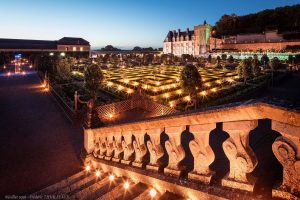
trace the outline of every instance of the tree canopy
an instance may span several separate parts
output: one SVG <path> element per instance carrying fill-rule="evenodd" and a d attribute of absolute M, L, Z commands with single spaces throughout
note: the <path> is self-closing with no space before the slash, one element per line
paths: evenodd
<path fill-rule="evenodd" d="M 197 93 L 197 87 L 201 87 L 202 81 L 201 82 L 201 77 L 197 69 L 194 65 L 190 64 L 188 64 L 182 69 L 181 76 L 181 85 L 184 90 L 190 94 L 193 95 Z"/>
<path fill-rule="evenodd" d="M 264 31 L 267 29 L 272 29 L 276 28 L 279 32 L 290 31 L 300 31 L 300 4 L 290 6 L 280 7 L 273 9 L 268 9 L 252 14 L 242 16 L 238 16 L 235 14 L 227 15 L 223 15 L 216 23 L 215 31 L 216 29 L 216 35 L 220 36 L 225 35 L 233 35 L 243 33 L 259 33 Z M 292 36 L 295 37 L 295 35 Z"/>
<path fill-rule="evenodd" d="M 89 64 L 91 65 L 87 66 L 84 73 L 85 77 L 85 86 L 89 91 L 94 98 L 95 100 L 97 96 L 97 91 L 98 91 L 100 87 L 104 77 L 100 67 L 98 65 L 94 64 Z"/>

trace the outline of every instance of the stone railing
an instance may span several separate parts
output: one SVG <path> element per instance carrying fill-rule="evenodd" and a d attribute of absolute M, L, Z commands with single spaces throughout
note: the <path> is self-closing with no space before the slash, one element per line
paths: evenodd
<path fill-rule="evenodd" d="M 274 131 L 276 136 L 270 145 L 270 156 L 276 157 L 282 173 L 282 181 L 280 186 L 271 185 L 271 190 L 274 197 L 287 198 L 299 198 L 300 190 L 300 112 L 267 103 L 254 101 L 242 104 L 214 109 L 185 113 L 181 113 L 134 122 L 93 129 L 86 129 L 84 135 L 84 147 L 88 154 L 98 162 L 102 160 L 113 165 L 117 162 L 121 165 L 139 168 L 145 171 L 156 171 L 162 173 L 167 177 L 185 177 L 189 181 L 209 187 L 214 184 L 215 171 L 211 167 L 218 160 L 219 168 L 227 165 L 220 162 L 215 146 L 210 144 L 218 140 L 211 138 L 212 133 L 221 123 L 222 131 L 228 135 L 219 145 L 229 166 L 227 173 L 217 184 L 219 188 L 229 188 L 229 191 L 235 190 L 253 193 L 259 177 L 253 174 L 256 168 L 261 168 L 260 163 L 268 159 L 261 159 L 262 155 L 256 154 L 257 148 L 250 145 L 250 138 L 257 134 L 261 120 L 270 120 L 270 136 Z M 183 136 L 187 131 L 193 136 L 187 143 Z M 184 161 L 190 156 L 194 157 L 188 162 Z M 275 167 L 271 164 L 265 170 Z M 265 146 L 259 139 L 260 146 Z M 189 170 L 189 163 L 193 167 Z M 185 197 L 190 198 L 185 192 Z M 261 133 L 268 131 L 264 129 Z"/>

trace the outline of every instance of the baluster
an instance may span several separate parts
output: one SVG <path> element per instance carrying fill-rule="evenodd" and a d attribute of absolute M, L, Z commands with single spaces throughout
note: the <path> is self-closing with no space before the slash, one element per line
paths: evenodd
<path fill-rule="evenodd" d="M 185 156 L 185 152 L 181 144 L 180 145 L 180 140 L 182 132 L 186 129 L 186 126 L 179 126 L 175 127 L 169 127 L 165 128 L 165 132 L 168 134 L 169 138 L 165 143 L 166 150 L 169 156 L 169 160 L 168 165 L 164 170 L 165 173 L 168 174 L 179 176 L 181 172 L 181 166 L 179 166 L 179 162 L 183 160 Z"/>
<path fill-rule="evenodd" d="M 216 128 L 216 124 L 203 124 L 201 125 L 191 125 L 189 130 L 194 136 L 194 140 L 190 141 L 189 146 L 192 154 L 194 158 L 194 170 L 188 174 L 188 178 L 196 180 L 204 183 L 209 184 L 214 173 L 214 172 L 210 170 L 209 165 L 214 161 L 215 157 L 214 153 L 212 149 L 209 144 L 209 140 L 210 132 L 214 129 Z"/>
<path fill-rule="evenodd" d="M 283 183 L 279 189 L 285 191 L 290 192 L 297 195 L 300 195 L 300 137 L 300 127 L 279 122 L 275 121 L 272 121 L 272 129 L 282 134 L 282 136 L 278 137 L 272 145 L 272 149 L 276 157 L 283 166 Z"/>
<path fill-rule="evenodd" d="M 101 133 L 99 137 L 100 141 L 99 146 L 100 151 L 98 157 L 99 158 L 103 159 L 105 156 L 105 154 L 107 150 L 106 145 L 107 141 L 106 139 L 106 135 L 105 133 Z"/>
<path fill-rule="evenodd" d="M 121 139 L 121 132 L 116 132 L 114 135 L 114 139 L 115 139 L 113 143 L 114 153 L 114 157 L 111 159 L 115 162 L 119 162 L 121 158 L 121 153 L 122 155 L 123 151 Z"/>
<path fill-rule="evenodd" d="M 241 189 L 247 190 L 252 192 L 253 190 L 256 179 L 248 174 L 253 171 L 257 164 L 257 160 L 255 155 L 249 144 L 249 135 L 250 131 L 257 127 L 258 121 L 254 120 L 252 121 L 247 121 L 227 122 L 223 123 L 223 130 L 227 132 L 230 137 L 223 143 L 223 147 L 224 151 L 230 162 L 230 171 L 228 175 L 222 181 L 222 185 L 224 186 Z"/>
<path fill-rule="evenodd" d="M 135 137 L 135 141 L 133 141 L 133 145 L 135 152 L 135 159 L 133 163 L 131 164 L 134 166 L 142 168 L 140 167 L 142 167 L 144 163 L 144 159 L 147 152 L 147 150 L 146 146 L 144 142 L 145 130 L 136 130 L 132 132 Z"/>
<path fill-rule="evenodd" d="M 94 157 L 96 157 L 97 159 L 98 155 L 100 155 L 100 144 L 101 140 L 100 142 L 100 137 L 95 136 L 94 147 L 93 153 Z"/>
<path fill-rule="evenodd" d="M 124 140 L 122 142 L 122 147 L 124 151 L 124 157 L 121 162 L 122 163 L 129 165 L 132 160 L 133 160 L 132 156 L 134 155 L 134 149 L 132 143 L 132 132 L 130 131 L 125 131 L 127 132 L 123 132 L 122 134 L 124 138 Z"/>
<path fill-rule="evenodd" d="M 147 169 L 155 171 L 158 171 L 162 164 L 159 159 L 163 156 L 164 152 L 160 144 L 160 135 L 163 131 L 163 129 L 162 128 L 158 128 L 156 129 L 150 129 L 146 131 L 149 136 L 150 136 L 150 140 L 148 142 L 147 140 L 147 145 L 150 155 L 150 163 L 146 166 L 146 170 Z"/>
<path fill-rule="evenodd" d="M 105 146 L 106 144 L 106 153 L 105 160 L 111 160 L 113 155 L 114 150 L 113 143 L 113 133 L 108 133 L 106 137 L 106 141 Z"/>

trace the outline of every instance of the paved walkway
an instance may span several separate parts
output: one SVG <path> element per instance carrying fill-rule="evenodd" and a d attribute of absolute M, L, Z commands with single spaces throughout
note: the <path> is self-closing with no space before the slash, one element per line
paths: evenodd
<path fill-rule="evenodd" d="M 0 197 L 7 194 L 27 194 L 33 192 L 69 176 L 81 170 L 81 164 L 78 156 L 82 147 L 83 141 L 82 129 L 79 127 L 74 127 L 66 118 L 52 97 L 42 91 L 37 74 L 29 74 L 31 75 L 10 77 L 0 76 L 0 173 Z"/>

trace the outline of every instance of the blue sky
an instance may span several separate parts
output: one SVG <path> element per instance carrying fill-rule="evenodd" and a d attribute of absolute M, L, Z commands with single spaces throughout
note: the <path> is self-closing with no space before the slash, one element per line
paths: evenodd
<path fill-rule="evenodd" d="M 105 46 L 109 44 L 123 48 L 130 48 L 134 46 L 149 47 L 147 46 L 162 47 L 162 42 L 168 31 L 180 28 L 185 30 L 188 26 L 191 30 L 194 25 L 201 24 L 206 19 L 208 23 L 213 24 L 224 14 L 229 14 L 234 13 L 241 15 L 251 13 L 265 9 L 288 5 L 299 4 L 300 0 L 211 0 L 207 1 L 199 0 L 100 0 L 83 0 L 79 1 L 73 0 L 0 0 L 0 38 L 44 39 L 55 40 L 65 36 L 76 37 L 82 37 L 90 41 L 93 48 Z"/>

